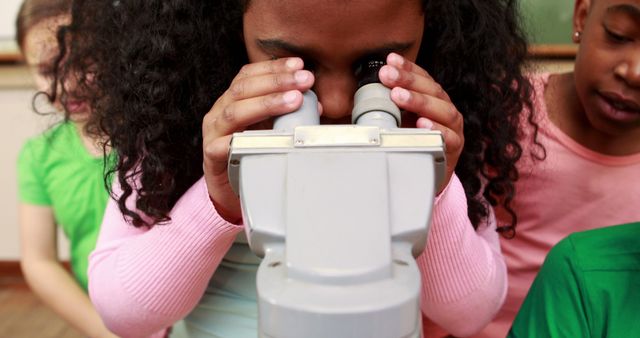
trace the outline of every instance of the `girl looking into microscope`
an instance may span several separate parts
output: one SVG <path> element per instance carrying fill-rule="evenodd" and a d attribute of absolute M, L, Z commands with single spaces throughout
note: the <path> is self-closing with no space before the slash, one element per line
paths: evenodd
<path fill-rule="evenodd" d="M 74 50 L 64 61 L 73 64 L 90 55 L 97 69 L 93 83 L 85 89 L 92 93 L 96 112 L 92 121 L 107 134 L 119 161 L 113 169 L 115 200 L 108 205 L 98 245 L 91 257 L 89 288 L 92 300 L 110 329 L 125 336 L 164 335 L 166 326 L 183 317 L 187 333 L 196 337 L 251 337 L 257 335 L 255 275 L 259 260 L 244 243 L 235 240 L 243 228 L 239 202 L 227 179 L 227 156 L 231 133 L 251 128 L 269 128 L 273 117 L 294 111 L 302 104 L 302 92 L 312 88 L 319 97 L 322 124 L 349 124 L 356 83 L 353 67 L 364 58 L 379 57 L 387 63 L 378 73 L 383 84 L 391 89 L 391 98 L 406 114 L 403 127 L 427 128 L 442 131 L 446 145 L 446 180 L 435 201 L 433 223 L 425 251 L 417 260 L 423 277 L 422 300 L 426 336 L 474 334 L 485 326 L 502 304 L 506 290 L 506 268 L 500 252 L 492 204 L 500 203 L 509 211 L 520 152 L 516 127 L 531 90 L 521 70 L 528 49 L 518 21 L 516 0 L 337 1 L 319 2 L 309 1 L 224 0 L 220 1 L 112 1 L 77 0 L 70 34 L 82 38 L 84 50 Z"/>

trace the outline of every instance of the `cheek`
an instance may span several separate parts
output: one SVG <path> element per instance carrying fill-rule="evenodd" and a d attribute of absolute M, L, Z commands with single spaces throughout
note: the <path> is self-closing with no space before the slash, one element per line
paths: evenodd
<path fill-rule="evenodd" d="M 599 39 L 594 37 L 592 40 L 589 40 L 585 38 L 580 46 L 575 63 L 575 70 L 576 74 L 583 78 L 592 80 L 612 75 L 614 69 L 619 62 L 622 54 L 621 51 L 616 48 L 612 48 Z"/>
<path fill-rule="evenodd" d="M 594 54 L 587 50 L 585 53 L 579 53 L 574 65 L 574 75 L 577 89 L 584 88 L 591 84 L 600 77 L 604 76 L 602 69 L 604 61 L 599 58 L 599 56 Z"/>
<path fill-rule="evenodd" d="M 34 80 L 36 87 L 37 91 L 49 93 L 51 92 L 51 83 L 48 79 L 43 76 L 39 75 L 34 75 Z"/>

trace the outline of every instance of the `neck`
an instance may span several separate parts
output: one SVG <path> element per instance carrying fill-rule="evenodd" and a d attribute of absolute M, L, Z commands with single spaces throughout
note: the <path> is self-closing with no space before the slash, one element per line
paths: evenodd
<path fill-rule="evenodd" d="M 106 141 L 106 137 L 98 137 L 88 134 L 86 130 L 86 121 L 72 121 L 72 122 L 77 130 L 83 145 L 85 148 L 92 156 L 99 157 L 104 155 L 104 152 L 102 144 Z"/>

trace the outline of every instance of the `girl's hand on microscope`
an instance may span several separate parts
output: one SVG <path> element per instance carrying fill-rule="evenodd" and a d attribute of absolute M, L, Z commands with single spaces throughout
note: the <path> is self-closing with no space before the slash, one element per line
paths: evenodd
<path fill-rule="evenodd" d="M 228 180 L 227 169 L 229 146 L 232 134 L 273 117 L 294 111 L 302 105 L 302 92 L 311 88 L 314 82 L 314 77 L 312 73 L 303 69 L 303 59 L 292 57 L 253 63 L 243 66 L 223 95 L 219 97 L 210 110 L 204 117 L 202 128 L 203 136 L 203 163 L 205 179 L 210 197 L 220 215 L 229 222 L 238 223 L 241 219 L 241 212 L 239 200 L 233 191 Z"/>
<path fill-rule="evenodd" d="M 430 76 L 428 72 L 412 62 L 395 53 L 387 55 L 386 65 L 381 68 L 379 75 L 381 82 L 391 89 L 391 98 L 401 109 L 416 114 L 415 126 L 419 128 L 426 128 L 441 131 L 444 139 L 446 150 L 445 154 L 447 167 L 445 179 L 442 186 L 443 188 L 447 186 L 451 178 L 464 145 L 463 122 L 463 116 L 457 109 L 441 86 Z"/>

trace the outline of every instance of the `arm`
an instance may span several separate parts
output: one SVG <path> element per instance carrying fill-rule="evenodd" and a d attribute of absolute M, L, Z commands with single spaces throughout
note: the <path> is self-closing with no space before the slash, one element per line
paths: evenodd
<path fill-rule="evenodd" d="M 495 216 L 491 212 L 487 224 L 482 224 L 475 232 L 467 215 L 467 204 L 463 186 L 454 174 L 449 184 L 436 200 L 431 227 L 425 250 L 417 259 L 423 278 L 423 288 L 421 304 L 424 315 L 454 336 L 468 336 L 478 332 L 492 320 L 502 305 L 506 296 L 507 286 L 507 275 L 506 266 L 499 247 L 499 239 L 496 231 Z"/>
<path fill-rule="evenodd" d="M 56 235 L 56 225 L 51 207 L 21 203 L 19 208 L 21 236 L 21 266 L 28 285 L 39 298 L 72 326 L 83 334 L 92 337 L 117 337 L 108 331 L 85 293 L 58 260 L 57 256 Z"/>
<path fill-rule="evenodd" d="M 113 199 L 108 204 L 96 248 L 90 257 L 89 278 L 89 291 L 92 300 L 108 328 L 114 332 L 127 337 L 147 336 L 164 329 L 185 316 L 196 306 L 215 270 L 242 227 L 228 223 L 217 214 L 209 198 L 204 179 L 200 179 L 177 202 L 170 214 L 172 220 L 166 224 L 156 225 L 150 229 L 136 228 L 126 222 Z M 119 193 L 117 185 L 113 192 Z"/>
<path fill-rule="evenodd" d="M 592 336 L 589 328 L 583 296 L 584 295 L 573 259 L 576 255 L 572 245 L 570 239 L 565 239 L 555 246 L 550 252 L 530 289 L 524 302 L 514 322 L 508 337 L 588 337 Z"/>

